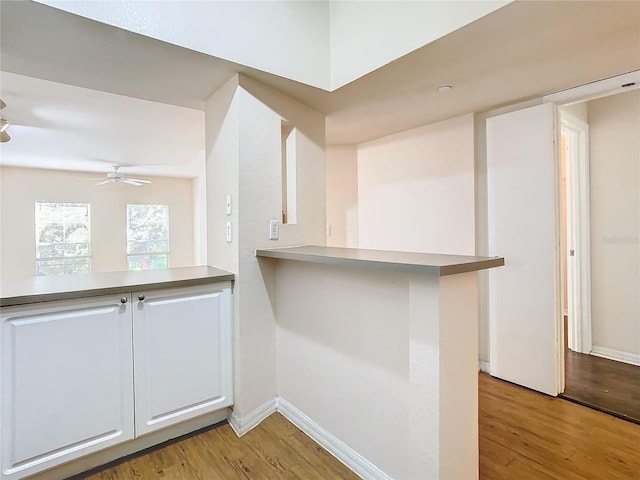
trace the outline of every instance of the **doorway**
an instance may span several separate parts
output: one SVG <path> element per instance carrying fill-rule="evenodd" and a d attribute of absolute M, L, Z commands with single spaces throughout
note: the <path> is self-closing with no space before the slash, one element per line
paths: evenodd
<path fill-rule="evenodd" d="M 562 397 L 640 424 L 640 338 L 640 307 L 638 299 L 640 290 L 640 249 L 638 238 L 640 223 L 640 198 L 638 192 L 640 184 L 640 90 L 632 90 L 560 109 L 561 139 L 560 143 L 562 243 L 561 265 L 562 277 L 562 302 L 565 325 L 564 333 L 565 387 Z M 595 135 L 590 140 L 590 123 Z"/>

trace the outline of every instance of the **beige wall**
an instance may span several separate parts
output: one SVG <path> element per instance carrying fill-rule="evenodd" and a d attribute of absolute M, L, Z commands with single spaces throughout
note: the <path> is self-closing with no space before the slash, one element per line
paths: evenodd
<path fill-rule="evenodd" d="M 474 120 L 473 113 L 421 127 L 358 145 L 358 185 L 359 247 L 364 248 L 454 254 L 475 254 L 475 198 L 474 175 Z"/>
<path fill-rule="evenodd" d="M 389 477 L 369 471 L 359 472 L 365 478 L 427 479 L 470 479 L 477 470 L 477 450 L 477 372 L 476 273 L 442 277 L 298 262 L 277 261 L 275 301 L 279 326 L 278 343 L 278 394 L 322 427 L 352 448 Z"/>
<path fill-rule="evenodd" d="M 242 419 L 254 410 L 277 395 L 277 356 L 283 352 L 276 348 L 278 327 L 273 307 L 274 273 L 270 262 L 257 262 L 255 249 L 309 243 L 323 245 L 325 240 L 325 186 L 324 115 L 256 81 L 240 75 L 229 82 L 208 100 L 205 114 L 206 132 L 208 185 L 208 259 L 236 273 L 234 288 L 234 411 L 232 419 Z M 282 119 L 295 128 L 297 223 L 280 226 L 280 240 L 269 240 L 269 220 L 280 220 L 282 207 L 281 131 Z M 233 194 L 233 214 L 227 217 L 224 210 L 224 193 Z M 224 236 L 224 226 L 228 221 L 233 225 L 233 242 L 227 243 Z"/>
<path fill-rule="evenodd" d="M 640 89 L 588 102 L 588 119 L 590 126 L 591 238 L 592 318 L 592 336 L 594 349 L 600 347 L 634 355 L 640 360 L 640 207 Z"/>
<path fill-rule="evenodd" d="M 354 144 L 347 146 L 333 146 L 327 147 L 326 156 L 326 170 L 327 246 L 358 247 L 358 189 L 357 148 Z"/>
<path fill-rule="evenodd" d="M 170 230 L 170 267 L 194 265 L 194 233 L 192 179 L 148 177 L 154 183 L 140 187 L 118 184 L 98 186 L 85 179 L 98 177 L 95 173 L 88 173 L 8 167 L 0 167 L 0 272 L 3 277 L 19 277 L 35 275 L 35 202 L 84 202 L 90 204 L 92 265 L 92 272 L 127 270 L 126 245 L 126 203 L 169 204 Z"/>

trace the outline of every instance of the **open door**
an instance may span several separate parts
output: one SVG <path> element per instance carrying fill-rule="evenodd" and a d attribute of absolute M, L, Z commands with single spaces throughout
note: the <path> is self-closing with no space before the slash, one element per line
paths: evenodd
<path fill-rule="evenodd" d="M 562 383 L 562 357 L 558 342 L 562 340 L 559 261 L 560 248 L 558 207 L 559 181 L 556 129 L 557 107 L 553 104 L 543 104 L 487 119 L 487 159 L 489 254 L 504 256 L 506 266 L 489 272 L 490 310 L 490 375 L 554 396 L 558 394 Z"/>

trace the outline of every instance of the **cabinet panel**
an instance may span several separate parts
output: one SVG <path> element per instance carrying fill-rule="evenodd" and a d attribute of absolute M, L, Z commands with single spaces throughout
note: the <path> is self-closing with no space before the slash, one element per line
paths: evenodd
<path fill-rule="evenodd" d="M 71 302 L 53 302 L 30 307 L 15 307 L 3 309 L 1 319 L 1 368 L 2 468 L 5 479 L 20 478 L 123 441 L 133 437 L 133 416 L 131 303 L 122 304 L 119 295 Z"/>
<path fill-rule="evenodd" d="M 134 349 L 136 412 L 136 434 L 140 435 L 232 404 L 231 361 L 231 293 L 229 283 L 207 286 L 158 291 L 134 293 Z"/>

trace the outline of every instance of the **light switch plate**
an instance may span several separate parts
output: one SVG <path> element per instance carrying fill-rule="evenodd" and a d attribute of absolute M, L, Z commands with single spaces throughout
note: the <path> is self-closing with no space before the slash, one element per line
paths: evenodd
<path fill-rule="evenodd" d="M 269 239 L 271 240 L 275 240 L 279 239 L 279 221 L 277 220 L 270 220 L 269 229 Z"/>
<path fill-rule="evenodd" d="M 226 215 L 231 215 L 231 194 L 226 195 L 225 211 Z"/>
<path fill-rule="evenodd" d="M 233 238 L 232 229 L 232 224 L 231 222 L 227 222 L 226 225 L 226 241 L 228 242 L 232 242 Z"/>

